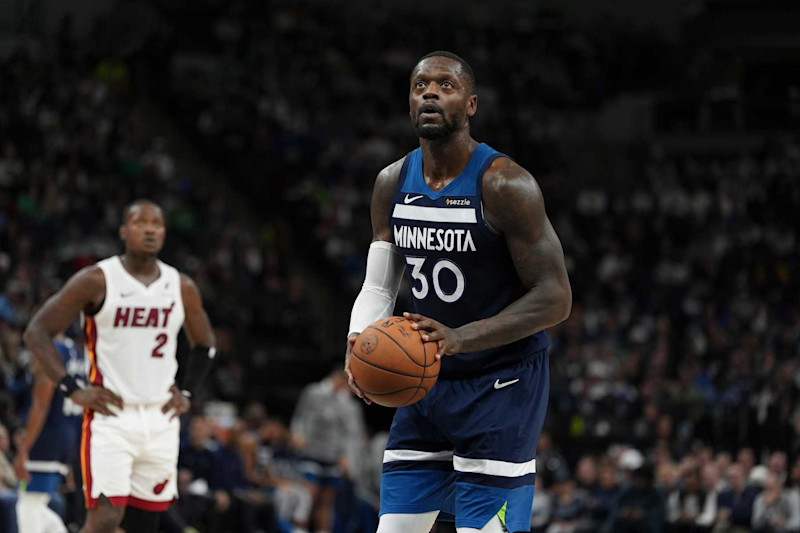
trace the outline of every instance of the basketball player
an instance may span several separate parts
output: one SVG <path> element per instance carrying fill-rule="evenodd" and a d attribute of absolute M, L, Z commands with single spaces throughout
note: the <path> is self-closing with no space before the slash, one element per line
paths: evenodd
<path fill-rule="evenodd" d="M 29 402 L 24 436 L 19 443 L 14 463 L 15 475 L 27 485 L 20 493 L 17 506 L 17 514 L 20 532 L 67 532 L 66 528 L 57 514 L 48 507 L 49 501 L 53 498 L 76 459 L 80 440 L 80 424 L 82 409 L 68 399 L 59 394 L 54 394 L 55 386 L 42 371 L 38 363 L 34 361 L 32 367 L 32 388 Z M 61 335 L 55 339 L 55 347 L 61 357 L 68 374 L 75 380 L 85 381 L 85 367 L 83 355 L 71 339 Z"/>
<path fill-rule="evenodd" d="M 370 205 L 374 239 L 369 249 L 365 281 L 353 307 L 345 366 L 355 393 L 363 397 L 349 370 L 349 358 L 356 335 L 376 319 L 391 315 L 404 268 L 409 273 L 415 313 L 403 313 L 423 335 L 424 340 L 437 342 L 441 368 L 437 384 L 420 402 L 396 411 L 384 457 L 378 533 L 428 533 L 440 511 L 454 514 L 458 533 L 528 531 L 534 488 L 536 443 L 544 421 L 549 389 L 548 338 L 543 330 L 564 320 L 571 310 L 571 293 L 561 245 L 546 215 L 541 191 L 533 177 L 511 159 L 470 137 L 469 118 L 475 114 L 478 102 L 474 75 L 468 64 L 453 53 L 437 51 L 423 57 L 413 69 L 410 82 L 410 116 L 421 147 L 379 172 Z"/>
<path fill-rule="evenodd" d="M 88 513 L 83 533 L 112 533 L 121 525 L 128 532 L 156 533 L 160 515 L 177 496 L 176 470 L 179 444 L 179 415 L 189 410 L 191 396 L 207 371 L 215 352 L 215 338 L 198 290 L 191 279 L 157 259 L 165 238 L 164 217 L 159 206 L 150 200 L 137 200 L 125 209 L 119 233 L 125 244 L 125 254 L 106 259 L 75 274 L 34 316 L 25 333 L 24 340 L 42 369 L 63 395 L 84 408 L 81 454 L 85 496 Z M 89 385 L 83 388 L 67 373 L 63 361 L 53 345 L 53 337 L 67 327 L 79 314 L 83 315 L 86 355 L 90 362 Z M 181 384 L 175 384 L 177 337 L 183 325 L 193 347 Z"/>

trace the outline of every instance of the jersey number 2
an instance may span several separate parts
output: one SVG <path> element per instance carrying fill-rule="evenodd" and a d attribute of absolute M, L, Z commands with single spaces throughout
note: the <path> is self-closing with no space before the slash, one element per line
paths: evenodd
<path fill-rule="evenodd" d="M 164 354 L 161 352 L 161 348 L 167 343 L 168 337 L 166 333 L 161 333 L 155 338 L 158 343 L 153 350 L 151 354 L 153 358 L 162 358 Z"/>
<path fill-rule="evenodd" d="M 447 303 L 452 303 L 460 299 L 464 292 L 465 288 L 465 276 L 457 264 L 447 259 L 441 259 L 433 266 L 431 277 L 433 281 L 433 287 L 436 294 L 441 300 Z M 416 299 L 424 299 L 427 295 L 429 291 L 429 285 L 427 277 L 422 272 L 422 267 L 427 258 L 419 257 L 406 257 L 406 261 L 412 268 L 411 275 L 414 280 L 419 282 L 419 287 L 412 287 L 412 293 Z M 442 270 L 448 270 L 455 276 L 456 282 L 456 286 L 453 292 L 449 294 L 444 292 L 441 287 L 439 277 Z"/>

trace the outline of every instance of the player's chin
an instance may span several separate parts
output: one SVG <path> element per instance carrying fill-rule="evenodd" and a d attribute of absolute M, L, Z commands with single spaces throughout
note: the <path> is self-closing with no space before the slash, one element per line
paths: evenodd
<path fill-rule="evenodd" d="M 436 140 L 444 138 L 448 136 L 450 131 L 446 124 L 438 123 L 422 123 L 424 124 L 417 123 L 415 129 L 418 137 L 429 140 Z"/>
<path fill-rule="evenodd" d="M 161 250 L 163 246 L 163 242 L 159 241 L 151 240 L 146 240 L 141 242 L 140 250 L 145 253 L 157 254 Z"/>

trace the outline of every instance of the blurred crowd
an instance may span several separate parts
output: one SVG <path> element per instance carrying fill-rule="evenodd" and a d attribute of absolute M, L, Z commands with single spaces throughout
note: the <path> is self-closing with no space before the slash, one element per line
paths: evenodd
<path fill-rule="evenodd" d="M 389 23 L 390 10 L 332 13 L 326 3 L 300 8 L 282 4 L 200 2 L 190 24 L 180 25 L 181 10 L 167 1 L 157 9 L 172 28 L 131 59 L 79 50 L 67 29 L 60 33 L 57 58 L 20 50 L 0 60 L 0 504 L 17 486 L 11 466 L 29 378 L 30 359 L 20 335 L 35 309 L 77 269 L 121 250 L 116 232 L 124 205 L 136 197 L 152 197 L 165 208 L 169 233 L 162 258 L 195 278 L 205 299 L 223 353 L 205 394 L 183 426 L 179 500 L 166 525 L 172 531 L 300 531 L 324 524 L 341 533 L 374 531 L 386 417 L 375 423 L 343 389 L 339 372 L 326 373 L 342 347 L 325 345 L 309 324 L 318 320 L 310 286 L 337 296 L 329 320 L 344 323 L 363 276 L 372 181 L 379 170 L 415 146 L 405 112 L 408 73 L 416 58 L 430 50 L 425 32 L 407 32 L 408 25 Z M 800 142 L 779 138 L 753 150 L 696 155 L 653 144 L 634 154 L 635 180 L 571 183 L 558 167 L 565 157 L 559 143 L 568 110 L 597 106 L 618 91 L 651 88 L 660 82 L 656 63 L 642 58 L 665 51 L 656 39 L 616 27 L 606 35 L 561 28 L 555 20 L 531 34 L 529 15 L 521 11 L 510 30 L 479 24 L 466 34 L 457 19 L 438 21 L 477 72 L 481 107 L 473 126 L 477 137 L 514 156 L 540 180 L 554 226 L 563 244 L 574 295 L 572 317 L 552 330 L 552 383 L 546 431 L 539 444 L 537 487 L 531 530 L 553 533 L 576 531 L 800 531 L 800 289 L 797 239 L 800 223 Z M 176 156 L 168 139 L 152 130 L 148 101 L 161 105 L 206 159 L 200 163 Z M 196 164 L 225 167 L 229 184 L 198 178 Z M 141 58 L 153 58 L 155 49 L 165 52 L 156 71 L 142 84 Z M 346 38 L 319 21 L 352 17 Z M 411 305 L 404 286 L 397 308 Z M 310 258 L 318 271 L 295 268 Z M 379 37 L 392 46 L 363 47 Z M 623 74 L 633 69 L 641 74 L 635 82 Z"/>
<path fill-rule="evenodd" d="M 742 448 L 735 454 L 716 452 L 710 447 L 698 447 L 677 459 L 664 452 L 645 457 L 637 448 L 621 445 L 611 446 L 604 454 L 580 456 L 572 475 L 567 468 L 565 458 L 553 447 L 549 435 L 544 435 L 544 448 L 538 452 L 538 462 L 546 467 L 538 476 L 530 531 L 539 533 L 638 532 L 711 532 L 715 533 L 772 532 L 800 532 L 800 459 L 789 465 L 786 452 L 776 451 L 762 464 L 757 464 L 752 448 Z"/>

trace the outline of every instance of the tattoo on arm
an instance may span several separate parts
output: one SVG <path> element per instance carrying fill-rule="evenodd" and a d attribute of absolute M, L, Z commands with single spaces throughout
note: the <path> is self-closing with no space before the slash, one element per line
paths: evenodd
<path fill-rule="evenodd" d="M 405 157 L 388 166 L 381 171 L 376 178 L 371 201 L 371 216 L 373 231 L 373 241 L 382 241 L 393 242 L 393 235 L 388 220 L 394 194 Z"/>
<path fill-rule="evenodd" d="M 460 329 L 465 351 L 477 351 L 510 343 L 559 323 L 568 316 L 571 305 L 571 292 L 561 244 L 546 214 L 542 194 L 535 180 L 529 173 L 507 158 L 500 158 L 492 164 L 484 179 L 483 190 L 484 206 L 487 222 L 504 236 L 518 276 L 528 292 L 493 317 L 464 325 Z"/>

